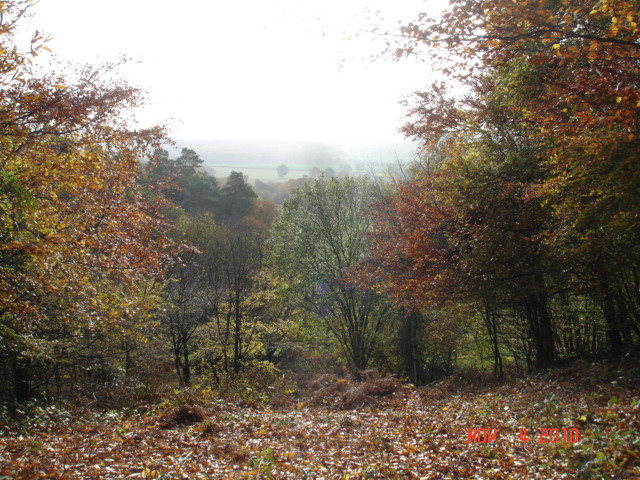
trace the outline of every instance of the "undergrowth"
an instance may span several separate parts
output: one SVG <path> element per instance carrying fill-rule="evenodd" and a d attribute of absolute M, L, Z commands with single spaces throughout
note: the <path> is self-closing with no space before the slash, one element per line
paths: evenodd
<path fill-rule="evenodd" d="M 640 471 L 640 383 L 634 366 L 576 364 L 542 374 L 500 383 L 472 383 L 468 378 L 447 380 L 422 388 L 401 384 L 396 378 L 368 375 L 360 382 L 334 375 L 320 375 L 305 385 L 293 385 L 281 377 L 279 391 L 267 388 L 252 400 L 240 391 L 232 392 L 226 397 L 210 386 L 197 385 L 172 391 L 160 403 L 143 408 L 124 410 L 76 410 L 60 405 L 34 405 L 21 411 L 0 439 L 0 476 L 12 478 L 209 478 L 343 478 L 358 479 L 470 478 L 579 479 L 638 478 Z M 484 434 L 473 436 L 483 429 L 493 432 L 489 442 Z M 544 436 L 544 430 L 560 432 L 555 436 Z M 562 431 L 576 434 L 563 440 Z M 527 442 L 522 439 L 523 428 L 528 434 Z"/>

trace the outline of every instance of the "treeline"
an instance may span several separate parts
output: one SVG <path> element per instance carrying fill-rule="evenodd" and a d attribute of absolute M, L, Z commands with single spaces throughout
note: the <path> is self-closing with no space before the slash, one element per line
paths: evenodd
<path fill-rule="evenodd" d="M 401 29 L 405 40 L 392 54 L 402 57 L 417 52 L 426 44 L 434 57 L 445 55 L 450 61 L 440 71 L 450 79 L 416 95 L 404 133 L 424 142 L 425 158 L 409 172 L 409 179 L 398 182 L 376 209 L 372 259 L 361 273 L 367 283 L 413 311 L 437 309 L 479 321 L 492 348 L 495 373 L 502 375 L 505 357 L 525 360 L 528 368 L 546 368 L 559 359 L 577 357 L 636 356 L 640 334 L 640 176 L 638 128 L 640 124 L 638 15 L 636 2 L 598 2 L 593 6 L 577 0 L 520 2 L 481 0 L 455 3 L 439 20 L 423 15 Z"/>
<path fill-rule="evenodd" d="M 0 402 L 20 402 L 41 394 L 80 398 L 102 407 L 147 399 L 173 385 L 198 384 L 250 394 L 276 382 L 288 384 L 287 392 L 316 373 L 348 371 L 357 377 L 372 368 L 421 385 L 466 370 L 503 376 L 507 371 L 544 369 L 568 358 L 636 358 L 640 334 L 640 188 L 637 14 L 629 1 L 587 9 L 577 0 L 518 3 L 497 1 L 454 2 L 450 12 L 435 21 L 424 15 L 402 29 L 404 43 L 391 49 L 394 56 L 417 53 L 455 59 L 441 68 L 450 79 L 416 95 L 404 133 L 423 143 L 422 158 L 391 179 L 318 176 L 293 182 L 281 207 L 258 197 L 239 171 L 220 181 L 202 171 L 199 155 L 186 147 L 175 160 L 159 147 L 168 141 L 162 128 L 137 131 L 128 127 L 126 112 L 140 103 L 140 91 L 108 78 L 115 66 L 36 76 L 28 60 L 45 46 L 46 39 L 36 36 L 26 54 L 14 47 L 13 35 L 30 2 L 14 0 L 2 5 L 0 61 Z"/>
<path fill-rule="evenodd" d="M 99 403 L 117 396 L 119 385 L 143 394 L 155 383 L 156 387 L 170 384 L 175 372 L 182 383 L 188 385 L 193 365 L 205 366 L 213 377 L 240 372 L 241 367 L 267 355 L 259 349 L 268 341 L 277 342 L 286 326 L 280 301 L 270 296 L 270 278 L 262 272 L 265 236 L 275 212 L 274 205 L 260 201 L 239 172 L 233 172 L 223 184 L 199 171 L 200 159 L 188 148 L 175 160 L 158 147 L 169 143 L 163 128 L 136 130 L 129 127 L 129 112 L 139 104 L 142 92 L 112 78 L 118 64 L 79 68 L 75 71 L 37 73 L 32 67 L 32 58 L 44 52 L 48 39 L 37 33 L 24 51 L 15 45 L 15 33 L 29 13 L 30 1 L 14 0 L 0 5 L 0 272 L 0 402 L 21 402 L 42 394 L 70 397 L 81 395 Z M 192 345 L 197 335 L 199 348 L 196 356 Z"/>
<path fill-rule="evenodd" d="M 160 190 L 177 208 L 167 213 L 176 227 L 173 238 L 185 242 L 190 250 L 183 253 L 178 262 L 167 269 L 162 297 L 164 307 L 158 318 L 170 345 L 176 374 L 183 385 L 190 385 L 194 367 L 206 377 L 220 384 L 221 377 L 235 377 L 250 364 L 254 370 L 267 369 L 261 373 L 268 376 L 276 371 L 256 363 L 271 357 L 291 328 L 288 322 L 289 310 L 287 304 L 275 295 L 274 283 L 265 267 L 266 241 L 276 210 L 274 203 L 259 200 L 240 172 L 232 172 L 223 184 L 198 170 L 202 162 L 194 151 L 184 148 L 177 160 L 170 159 L 166 151 L 158 149 L 145 167 L 149 183 Z"/>

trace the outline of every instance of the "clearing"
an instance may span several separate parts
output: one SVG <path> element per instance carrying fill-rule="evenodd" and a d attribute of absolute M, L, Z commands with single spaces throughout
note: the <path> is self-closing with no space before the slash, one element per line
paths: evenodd
<path fill-rule="evenodd" d="M 292 400 L 286 408 L 241 406 L 219 400 L 201 407 L 204 419 L 168 407 L 135 414 L 111 412 L 81 414 L 50 407 L 4 430 L 0 440 L 0 479 L 111 479 L 134 478 L 187 479 L 249 478 L 258 479 L 413 479 L 510 478 L 517 479 L 640 478 L 640 388 L 636 370 L 599 372 L 595 370 L 566 369 L 553 373 L 481 387 L 448 380 L 437 386 L 418 388 L 381 383 L 386 379 L 370 379 L 367 388 L 326 376 L 323 390 Z"/>

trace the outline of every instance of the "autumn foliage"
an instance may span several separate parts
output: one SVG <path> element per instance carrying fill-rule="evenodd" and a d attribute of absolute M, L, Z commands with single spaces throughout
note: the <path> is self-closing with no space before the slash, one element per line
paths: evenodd
<path fill-rule="evenodd" d="M 304 178 L 280 208 L 258 197 L 240 171 L 219 180 L 205 171 L 199 155 L 186 147 L 172 160 L 162 127 L 136 131 L 131 114 L 143 99 L 140 91 L 115 78 L 116 64 L 39 74 L 30 61 L 47 51 L 47 38 L 38 33 L 24 49 L 14 45 L 17 25 L 28 16 L 30 0 L 0 2 L 0 478 L 337 478 L 341 479 L 534 478 L 634 478 L 640 475 L 637 348 L 640 341 L 640 282 L 639 57 L 637 1 L 601 0 L 588 5 L 578 0 L 451 0 L 450 9 L 437 18 L 422 14 L 401 29 L 390 49 L 396 57 L 414 54 L 433 60 L 442 77 L 410 102 L 404 133 L 421 143 L 421 158 L 388 183 L 369 178 Z M 590 364 L 599 359 L 613 360 L 610 367 Z"/>
<path fill-rule="evenodd" d="M 639 259 L 637 138 L 640 116 L 638 19 L 637 2 L 523 1 L 451 1 L 451 7 L 437 19 L 421 13 L 413 23 L 403 26 L 396 56 L 423 55 L 437 63 L 444 80 L 415 95 L 404 132 L 424 144 L 424 158 L 409 174 L 409 180 L 398 181 L 374 212 L 378 223 L 372 235 L 374 258 L 363 264 L 357 273 L 363 282 L 394 297 L 399 304 L 411 309 L 446 307 L 482 320 L 492 345 L 496 372 L 501 369 L 503 352 L 520 350 L 530 366 L 546 367 L 555 359 L 606 351 L 615 355 L 632 351 L 640 339 L 637 272 Z M 523 338 L 524 343 L 512 342 L 514 336 Z M 584 335 L 591 330 L 591 346 Z"/>
<path fill-rule="evenodd" d="M 151 147 L 164 139 L 160 128 L 136 131 L 128 127 L 127 112 L 139 104 L 141 92 L 122 83 L 114 82 L 111 73 L 115 66 L 89 67 L 65 74 L 47 73 L 39 76 L 30 68 L 30 59 L 46 49 L 46 39 L 38 35 L 32 40 L 30 49 L 23 53 L 12 44 L 17 21 L 26 15 L 30 2 L 12 1 L 1 4 L 0 59 L 0 223 L 0 332 L 3 365 L 12 365 L 16 397 L 29 396 L 25 367 L 37 357 L 53 359 L 57 347 L 80 333 L 107 328 L 129 334 L 135 323 L 146 316 L 154 306 L 149 288 L 171 261 L 172 242 L 164 235 L 170 227 L 161 214 L 166 202 L 142 188 L 139 182 L 139 164 Z"/>

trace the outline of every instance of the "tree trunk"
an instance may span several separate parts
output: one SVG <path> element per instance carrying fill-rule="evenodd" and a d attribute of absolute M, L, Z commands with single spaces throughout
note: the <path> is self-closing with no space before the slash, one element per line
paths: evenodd
<path fill-rule="evenodd" d="M 611 354 L 614 357 L 618 357 L 622 355 L 623 349 L 623 342 L 618 323 L 618 317 L 616 313 L 613 298 L 606 286 L 601 284 L 602 286 L 602 309 L 607 328 L 607 337 Z"/>
<path fill-rule="evenodd" d="M 17 403 L 23 403 L 30 399 L 32 395 L 31 388 L 31 380 L 32 376 L 27 367 L 21 360 L 19 357 L 15 357 L 13 364 L 13 372 L 14 396 Z"/>
<path fill-rule="evenodd" d="M 535 354 L 535 365 L 537 370 L 544 370 L 552 364 L 555 358 L 555 348 L 554 335 L 551 318 L 549 314 L 547 302 L 548 299 L 545 284 L 544 275 L 540 272 L 536 272 L 533 276 L 531 285 L 524 299 L 524 310 L 533 338 L 536 351 Z"/>
<path fill-rule="evenodd" d="M 503 368 L 503 364 L 499 347 L 498 326 L 497 315 L 488 304 L 485 304 L 484 315 L 483 315 L 489 338 L 491 343 L 494 363 L 493 372 L 496 377 L 502 379 L 504 375 Z"/>
<path fill-rule="evenodd" d="M 420 355 L 418 343 L 419 327 L 419 314 L 415 313 L 404 315 L 400 328 L 399 337 L 399 353 L 401 360 L 401 375 L 410 379 L 413 384 L 418 385 L 423 384 L 423 374 L 420 363 Z"/>

